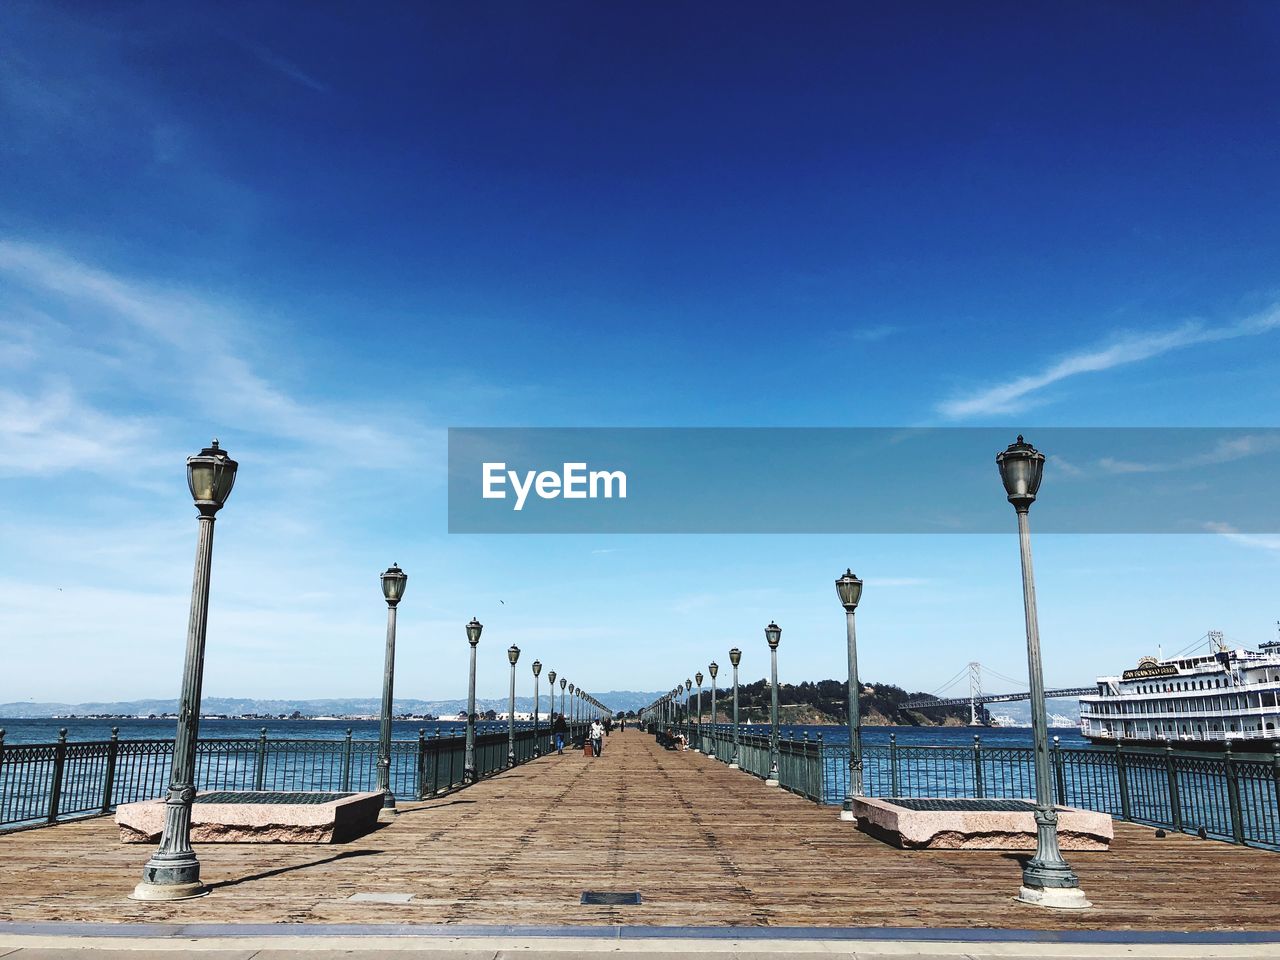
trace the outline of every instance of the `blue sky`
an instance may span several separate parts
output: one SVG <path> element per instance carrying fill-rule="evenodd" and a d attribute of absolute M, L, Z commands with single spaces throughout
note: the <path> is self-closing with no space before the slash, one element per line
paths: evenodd
<path fill-rule="evenodd" d="M 587 689 L 663 689 L 738 644 L 748 677 L 765 673 L 764 623 L 782 623 L 784 680 L 843 674 L 843 620 L 830 582 L 849 564 L 867 581 L 859 628 L 863 676 L 931 690 L 975 658 L 1010 676 L 1026 675 L 1014 537 L 447 536 L 444 431 L 448 426 L 1004 426 L 1033 435 L 1035 426 L 1275 426 L 1280 405 L 1280 88 L 1280 13 L 1273 4 L 812 4 L 796 7 L 689 4 L 67 4 L 17 2 L 0 5 L 0 207 L 0 700 L 119 698 L 176 693 L 195 529 L 182 463 L 216 434 L 243 466 L 218 528 L 205 690 L 212 695 L 376 696 L 384 615 L 376 575 L 394 559 L 407 570 L 397 689 L 403 696 L 457 696 L 465 685 L 465 620 L 483 619 L 481 693 L 505 691 L 505 646 L 514 642 Z M 1247 646 L 1272 636 L 1280 538 L 1227 532 L 1185 537 L 1042 536 L 1035 545 L 1048 680 L 1075 684 L 1216 628 Z"/>

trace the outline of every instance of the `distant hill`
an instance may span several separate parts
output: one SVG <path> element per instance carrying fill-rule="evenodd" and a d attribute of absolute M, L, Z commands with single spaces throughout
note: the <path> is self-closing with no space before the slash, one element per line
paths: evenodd
<path fill-rule="evenodd" d="M 305 716 L 354 716 L 377 715 L 381 708 L 380 698 L 299 699 L 265 699 L 207 696 L 202 699 L 201 712 L 207 714 L 275 716 L 299 713 Z M 26 719 L 76 715 L 149 716 L 177 712 L 177 697 L 170 699 L 145 699 L 129 701 L 69 703 L 31 701 L 0 703 L 0 717 Z M 439 717 L 452 717 L 466 710 L 466 699 L 430 700 L 396 697 L 393 709 L 396 715 L 433 715 Z M 661 694 L 630 691 L 615 691 L 592 695 L 615 710 L 636 710 L 652 702 Z M 508 699 L 476 698 L 478 712 L 490 710 L 506 712 Z M 532 711 L 533 698 L 517 696 L 516 711 Z M 540 710 L 545 713 L 549 703 L 545 694 L 540 697 Z"/>
<path fill-rule="evenodd" d="M 296 712 L 306 716 L 376 716 L 380 710 L 380 698 L 296 699 L 258 699 L 209 696 L 202 701 L 202 714 L 288 716 Z M 150 716 L 176 712 L 176 698 L 108 702 L 66 703 L 33 701 L 0 703 L 0 718 L 34 719 L 61 716 Z M 781 685 L 779 691 L 783 721 L 793 723 L 845 723 L 846 681 L 825 680 Z M 927 725 L 969 722 L 968 706 L 962 706 L 921 712 L 901 710 L 900 703 L 926 694 L 909 693 L 896 685 L 865 683 L 861 704 L 864 721 L 874 724 Z M 395 715 L 453 717 L 466 710 L 466 699 L 432 700 L 396 698 Z M 742 720 L 767 721 L 770 701 L 769 685 L 764 679 L 740 686 L 740 715 Z M 648 705 L 666 692 L 612 691 L 593 695 L 616 711 L 634 711 Z M 1024 702 L 990 704 L 990 713 L 1008 715 L 1018 723 L 1029 722 L 1029 705 Z M 1049 700 L 1049 710 L 1078 722 L 1078 703 L 1073 700 Z M 507 699 L 477 698 L 477 711 L 506 712 Z M 731 706 L 731 696 L 721 687 L 717 707 L 723 720 Z M 516 711 L 532 711 L 532 697 L 516 697 Z M 710 709 L 709 688 L 703 688 L 703 709 Z M 545 714 L 548 701 L 543 694 L 539 710 Z"/>

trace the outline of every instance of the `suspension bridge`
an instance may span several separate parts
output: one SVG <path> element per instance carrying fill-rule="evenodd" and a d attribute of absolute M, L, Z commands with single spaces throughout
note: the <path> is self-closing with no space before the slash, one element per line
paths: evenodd
<path fill-rule="evenodd" d="M 989 703 L 1010 702 L 1032 699 L 1029 691 L 1007 693 L 987 694 L 983 691 L 983 666 L 977 661 L 971 662 L 930 696 L 906 701 L 901 706 L 905 709 L 921 710 L 935 708 L 969 705 L 972 725 L 981 723 L 982 706 Z M 1096 686 L 1067 688 L 1045 689 L 1044 699 L 1071 698 L 1095 692 Z M 967 676 L 970 691 L 967 696 L 942 696 L 964 681 Z M 998 680 L 1016 685 L 1021 682 L 1007 677 L 988 667 L 985 672 Z"/>

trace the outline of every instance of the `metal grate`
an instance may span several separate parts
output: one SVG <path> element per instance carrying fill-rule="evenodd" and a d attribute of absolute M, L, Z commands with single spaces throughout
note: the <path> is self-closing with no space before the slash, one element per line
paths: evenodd
<path fill-rule="evenodd" d="M 246 804 L 300 804 L 309 805 L 329 803 L 352 796 L 354 793 L 242 791 L 214 791 L 196 795 L 194 803 Z"/>
<path fill-rule="evenodd" d="M 610 892 L 584 891 L 581 896 L 581 904 L 602 905 L 639 905 L 642 901 L 640 892 Z"/>
<path fill-rule="evenodd" d="M 885 798 L 884 802 L 915 811 L 964 812 L 1034 812 L 1036 804 L 1025 800 L 990 799 L 894 798 Z"/>

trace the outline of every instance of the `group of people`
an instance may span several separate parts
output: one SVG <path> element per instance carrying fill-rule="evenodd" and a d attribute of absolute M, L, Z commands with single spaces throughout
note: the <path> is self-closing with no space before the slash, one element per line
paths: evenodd
<path fill-rule="evenodd" d="M 598 757 L 602 755 L 603 741 L 611 731 L 613 722 L 611 717 L 593 719 L 589 729 L 588 734 L 593 756 Z M 557 754 L 563 754 L 565 741 L 568 731 L 568 726 L 562 713 L 555 716 L 551 727 Z M 625 719 L 622 727 L 625 729 Z"/>

